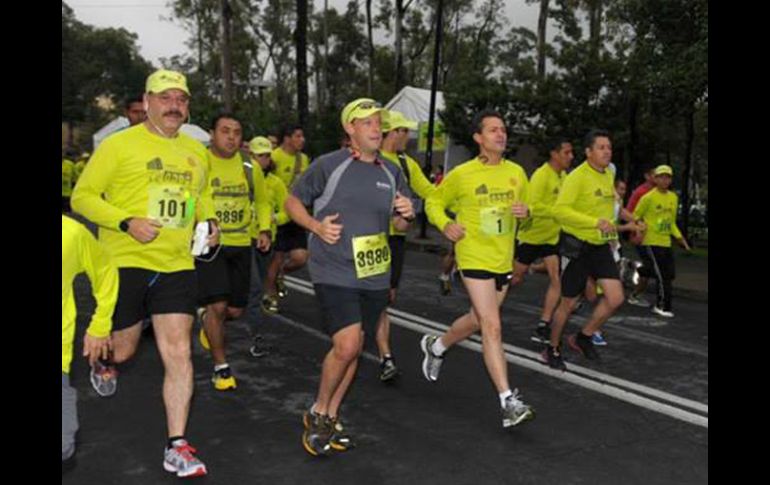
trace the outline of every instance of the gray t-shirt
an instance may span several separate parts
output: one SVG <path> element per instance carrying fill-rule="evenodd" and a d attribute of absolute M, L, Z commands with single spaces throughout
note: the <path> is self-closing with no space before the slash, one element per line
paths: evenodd
<path fill-rule="evenodd" d="M 320 221 L 328 215 L 339 213 L 339 217 L 335 222 L 343 225 L 341 236 L 337 243 L 330 245 L 311 233 L 309 239 L 309 271 L 313 282 L 351 288 L 373 290 L 388 289 L 390 282 L 390 272 L 364 276 L 366 271 L 381 264 L 384 258 L 382 245 L 366 246 L 362 237 L 382 234 L 387 242 L 390 221 L 393 215 L 393 202 L 397 190 L 406 197 L 412 196 L 400 168 L 378 157 L 378 162 L 368 163 L 353 159 L 351 151 L 346 148 L 320 156 L 312 162 L 291 191 L 305 206 L 313 208 L 313 217 Z M 354 255 L 354 239 L 358 250 Z M 372 251 L 362 251 L 367 247 Z"/>

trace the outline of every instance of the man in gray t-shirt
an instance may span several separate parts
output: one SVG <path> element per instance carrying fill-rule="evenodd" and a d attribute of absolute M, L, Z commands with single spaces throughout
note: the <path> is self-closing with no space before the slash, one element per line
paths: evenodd
<path fill-rule="evenodd" d="M 338 411 L 345 394 L 354 377 L 365 333 L 373 333 L 379 316 L 387 305 L 390 280 L 390 252 L 388 244 L 389 225 L 391 220 L 397 229 L 405 231 L 414 217 L 408 186 L 399 168 L 380 159 L 378 152 L 382 139 L 380 120 L 381 106 L 372 99 L 362 98 L 350 103 L 343 109 L 341 119 L 343 127 L 351 139 L 351 146 L 322 156 L 315 160 L 297 182 L 285 204 L 287 213 L 295 222 L 309 231 L 309 270 L 324 316 L 324 328 L 332 338 L 333 347 L 325 357 L 316 401 L 303 417 L 305 429 L 302 440 L 304 448 L 313 456 L 327 454 L 333 449 L 344 451 L 354 445 L 339 420 Z M 306 207 L 312 207 L 313 214 L 308 213 Z"/>

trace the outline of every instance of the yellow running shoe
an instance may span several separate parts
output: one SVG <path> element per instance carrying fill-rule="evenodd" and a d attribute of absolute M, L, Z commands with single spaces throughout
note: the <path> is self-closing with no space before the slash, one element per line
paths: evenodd
<path fill-rule="evenodd" d="M 220 391 L 233 390 L 237 388 L 236 379 L 232 375 L 229 367 L 215 371 L 212 377 L 212 382 L 214 385 L 215 389 Z"/>

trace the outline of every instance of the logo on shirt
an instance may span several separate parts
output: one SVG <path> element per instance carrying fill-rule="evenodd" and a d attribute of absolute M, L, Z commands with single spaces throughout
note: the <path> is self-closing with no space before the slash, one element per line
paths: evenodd
<path fill-rule="evenodd" d="M 489 193 L 489 191 L 485 183 L 475 189 L 475 194 L 478 195 L 485 195 Z"/>
<path fill-rule="evenodd" d="M 598 197 L 602 197 L 602 194 L 601 189 L 597 189 L 595 193 L 596 196 Z"/>
<path fill-rule="evenodd" d="M 150 170 L 163 170 L 163 166 L 162 161 L 158 158 L 154 158 L 154 159 L 147 163 L 147 169 Z"/>
<path fill-rule="evenodd" d="M 196 167 L 197 163 L 193 158 L 189 157 L 187 159 L 188 164 L 192 167 Z"/>
<path fill-rule="evenodd" d="M 555 187 L 553 191 L 553 194 L 558 195 L 559 191 L 559 187 Z"/>
<path fill-rule="evenodd" d="M 378 189 L 391 190 L 391 185 L 381 182 L 377 181 L 379 182 L 376 182 L 376 186 Z"/>
<path fill-rule="evenodd" d="M 221 186 L 221 182 L 220 178 L 217 177 L 212 180 L 211 185 L 213 187 L 219 187 Z"/>
<path fill-rule="evenodd" d="M 514 178 L 510 178 L 509 181 L 511 186 L 516 186 L 517 184 L 517 180 Z"/>

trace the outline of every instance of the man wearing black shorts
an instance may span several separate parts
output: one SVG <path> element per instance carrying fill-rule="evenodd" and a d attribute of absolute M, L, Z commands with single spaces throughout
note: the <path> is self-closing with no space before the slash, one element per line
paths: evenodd
<path fill-rule="evenodd" d="M 547 344 L 550 337 L 550 323 L 555 309 L 559 302 L 561 292 L 557 243 L 559 238 L 560 227 L 553 215 L 553 209 L 566 173 L 574 158 L 572 144 L 565 138 L 555 138 L 548 143 L 550 159 L 534 172 L 530 181 L 528 196 L 531 213 L 531 221 L 522 226 L 518 234 L 518 239 L 512 284 L 516 285 L 521 283 L 528 269 L 536 259 L 542 258 L 549 277 L 549 286 L 546 292 L 539 324 L 531 336 L 532 341 Z"/>
<path fill-rule="evenodd" d="M 248 302 L 251 266 L 251 235 L 252 217 L 258 217 L 257 226 L 266 230 L 259 233 L 256 244 L 258 250 L 268 250 L 271 243 L 269 227 L 269 209 L 264 181 L 254 184 L 254 212 L 251 207 L 250 190 L 239 151 L 242 140 L 242 124 L 233 114 L 224 113 L 216 116 L 211 125 L 211 145 L 207 153 L 210 169 L 208 181 L 221 231 L 221 245 L 211 254 L 198 257 L 195 265 L 198 278 L 198 302 L 206 309 L 201 312 L 202 327 L 198 336 L 203 347 L 210 350 L 214 366 L 212 382 L 216 390 L 224 391 L 237 388 L 236 380 L 226 359 L 225 344 L 225 320 L 240 318 Z"/>
<path fill-rule="evenodd" d="M 310 255 L 309 270 L 324 317 L 324 328 L 332 338 L 333 346 L 324 359 L 318 392 L 315 402 L 303 416 L 304 432 L 302 436 L 303 447 L 311 455 L 326 455 L 333 449 L 343 451 L 354 445 L 339 420 L 339 409 L 346 392 L 354 378 L 365 335 L 374 333 L 378 318 L 388 303 L 391 262 L 388 235 L 391 221 L 398 230 L 405 230 L 414 216 L 407 185 L 399 168 L 381 159 L 378 154 L 382 139 L 380 112 L 382 107 L 373 99 L 361 98 L 346 105 L 341 114 L 342 126 L 351 139 L 351 146 L 318 157 L 295 185 L 285 204 L 287 212 L 293 220 L 312 233 L 309 242 Z M 306 207 L 313 207 L 313 216 L 309 214 Z"/>
<path fill-rule="evenodd" d="M 190 339 L 195 311 L 195 291 L 197 280 L 190 248 L 196 221 L 209 221 L 212 231 L 208 239 L 208 246 L 218 245 L 219 233 L 210 192 L 206 183 L 208 176 L 206 149 L 201 143 L 178 131 L 189 115 L 190 94 L 185 77 L 178 72 L 159 70 L 148 76 L 144 100 L 147 117 L 145 122 L 111 135 L 99 145 L 83 172 L 73 193 L 72 204 L 75 210 L 99 225 L 99 237 L 119 270 L 118 298 L 113 317 L 113 355 L 109 362 L 103 362 L 92 371 L 92 383 L 101 396 L 115 393 L 115 363 L 126 362 L 135 352 L 141 335 L 143 319 L 151 317 L 156 342 L 164 367 L 163 400 L 165 406 L 168 436 L 163 465 L 165 470 L 181 477 L 206 475 L 207 469 L 184 437 L 193 391 L 193 370 Z"/>
<path fill-rule="evenodd" d="M 554 315 L 551 331 L 550 343 L 543 353 L 543 358 L 551 368 L 566 370 L 561 350 L 561 335 L 564 327 L 587 283 L 588 277 L 593 278 L 603 291 L 604 296 L 595 307 L 592 315 L 580 332 L 567 338 L 569 346 L 590 360 L 597 360 L 599 356 L 592 342 L 592 336 L 622 304 L 624 299 L 618 268 L 614 260 L 610 242 L 617 240 L 617 231 L 613 217 L 615 197 L 614 176 L 608 168 L 612 157 L 612 151 L 609 133 L 601 130 L 592 130 L 587 135 L 585 141 L 586 160 L 565 178 L 553 211 L 562 229 L 560 241 L 562 299 Z"/>

